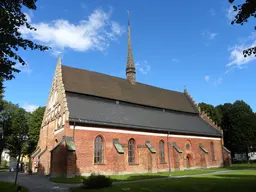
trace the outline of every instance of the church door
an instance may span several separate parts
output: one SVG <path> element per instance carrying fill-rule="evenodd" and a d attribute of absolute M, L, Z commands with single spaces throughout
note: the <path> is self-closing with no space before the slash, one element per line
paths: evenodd
<path fill-rule="evenodd" d="M 188 170 L 189 166 L 189 156 L 187 156 L 186 159 L 186 167 Z"/>

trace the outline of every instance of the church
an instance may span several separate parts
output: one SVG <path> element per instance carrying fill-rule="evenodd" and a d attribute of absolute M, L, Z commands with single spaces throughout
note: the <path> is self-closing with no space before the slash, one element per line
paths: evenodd
<path fill-rule="evenodd" d="M 52 176 L 63 176 L 72 177 L 78 175 L 89 175 L 93 173 L 97 173 L 109 175 L 160 172 L 189 169 L 219 167 L 230 164 L 231 158 L 229 150 L 224 147 L 222 131 L 197 105 L 186 89 L 182 92 L 168 90 L 136 82 L 136 69 L 132 52 L 130 23 L 128 20 L 128 51 L 126 67 L 126 79 L 116 77 L 91 71 L 64 66 L 59 57 L 58 60 L 40 132 L 40 135 L 36 150 L 31 154 L 33 172 L 37 172 Z"/>

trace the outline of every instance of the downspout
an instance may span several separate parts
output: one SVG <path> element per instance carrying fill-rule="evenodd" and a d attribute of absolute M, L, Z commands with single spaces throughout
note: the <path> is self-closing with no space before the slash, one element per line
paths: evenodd
<path fill-rule="evenodd" d="M 222 135 L 221 140 L 222 156 L 223 168 L 225 166 L 225 162 L 224 151 L 224 143 L 223 136 L 224 138 L 223 130 L 221 130 Z"/>
<path fill-rule="evenodd" d="M 169 139 L 168 135 L 169 137 L 169 133 L 168 131 L 167 138 L 167 142 L 168 156 L 168 164 L 169 172 L 168 177 L 171 176 L 171 171 L 170 158 L 170 149 L 169 145 L 170 146 Z"/>
<path fill-rule="evenodd" d="M 73 134 L 73 140 L 74 142 L 75 133 L 75 129 L 76 123 L 74 121 Z"/>

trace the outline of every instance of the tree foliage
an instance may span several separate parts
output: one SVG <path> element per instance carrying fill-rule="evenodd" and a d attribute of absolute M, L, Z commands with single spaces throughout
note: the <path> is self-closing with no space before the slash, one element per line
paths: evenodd
<path fill-rule="evenodd" d="M 212 120 L 216 121 L 216 117 L 221 119 L 219 125 L 223 129 L 224 139 L 224 144 L 227 148 L 231 150 L 232 154 L 237 153 L 241 153 L 248 152 L 252 148 L 256 151 L 256 115 L 248 104 L 240 100 L 238 100 L 232 104 L 228 103 L 214 107 L 211 105 L 204 103 L 199 104 L 200 108 L 204 111 L 210 116 Z"/>
<path fill-rule="evenodd" d="M 31 30 L 37 30 L 29 24 L 27 19 L 25 15 L 21 10 L 25 7 L 29 9 L 36 10 L 36 6 L 35 4 L 37 0 L 0 0 L 0 11 L 1 15 L 0 20 L 0 79 L 9 80 L 14 77 L 13 72 L 20 72 L 14 64 L 19 63 L 24 66 L 26 63 L 18 53 L 19 48 L 27 49 L 44 51 L 50 48 L 48 47 L 37 44 L 32 41 L 28 39 L 23 38 L 19 30 L 21 26 Z"/>
<path fill-rule="evenodd" d="M 224 138 L 224 144 L 227 148 L 231 150 L 231 144 L 232 146 L 231 139 L 231 130 L 230 113 L 230 109 L 232 105 L 231 103 L 224 103 L 226 104 L 216 106 L 215 108 L 218 110 L 221 117 L 221 121 L 220 126 L 223 130 Z"/>
<path fill-rule="evenodd" d="M 26 112 L 23 108 L 19 108 L 15 110 L 11 117 L 11 125 L 9 128 L 9 133 L 7 137 L 6 138 L 6 145 L 8 149 L 9 149 L 11 154 L 16 155 L 18 150 L 21 150 L 23 144 L 23 140 L 28 136 L 28 124 Z"/>
<path fill-rule="evenodd" d="M 252 17 L 252 18 L 256 18 L 256 0 L 245 0 L 245 2 L 244 3 L 240 3 L 240 2 L 237 4 L 234 3 L 238 1 L 233 0 L 229 0 L 230 3 L 234 5 L 233 6 L 234 11 L 237 11 L 237 13 L 234 20 L 230 23 L 233 24 L 238 24 L 242 25 L 247 22 L 248 22 L 248 19 Z M 256 57 L 256 47 L 251 47 L 251 48 L 244 50 L 243 53 L 245 57 L 249 56 L 252 54 L 254 54 Z M 256 30 L 256 27 L 255 28 Z"/>
<path fill-rule="evenodd" d="M 250 147 L 254 145 L 255 137 L 256 130 L 254 126 L 254 119 L 255 117 L 253 112 L 250 106 L 243 101 L 236 101 L 230 108 L 230 117 L 231 135 L 232 151 L 240 153 L 241 152 L 247 152 Z"/>
<path fill-rule="evenodd" d="M 39 137 L 41 125 L 42 122 L 45 109 L 45 107 L 39 107 L 33 112 L 31 114 L 28 121 L 28 134 L 29 138 L 24 147 L 24 153 L 27 154 L 31 154 L 35 149 L 36 148 Z"/>
<path fill-rule="evenodd" d="M 2 109 L 0 111 L 0 122 L 3 133 L 2 132 L 0 143 L 0 151 L 2 154 L 2 150 L 5 148 L 7 148 L 7 139 L 10 134 L 11 136 L 12 118 L 12 117 L 15 112 L 18 108 L 18 106 L 13 104 L 10 102 L 2 101 Z"/>
<path fill-rule="evenodd" d="M 0 141 L 0 153 L 5 148 L 10 150 L 11 155 L 16 156 L 18 150 L 22 149 L 23 154 L 31 154 L 34 150 L 37 144 L 38 139 L 42 120 L 43 118 L 45 107 L 40 107 L 31 113 L 27 112 L 22 108 L 17 105 L 13 104 L 10 102 L 3 101 L 3 107 L 0 111 L 0 122 L 3 127 L 3 136 Z M 28 137 L 26 141 L 23 138 Z"/>

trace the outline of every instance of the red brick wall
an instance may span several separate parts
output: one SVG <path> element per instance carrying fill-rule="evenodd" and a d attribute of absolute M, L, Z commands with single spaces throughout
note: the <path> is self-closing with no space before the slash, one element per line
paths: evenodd
<path fill-rule="evenodd" d="M 232 164 L 231 159 L 231 153 L 224 149 L 223 149 L 224 163 L 225 166 L 228 166 Z"/>
<path fill-rule="evenodd" d="M 134 134 L 109 132 L 91 131 L 86 130 L 70 129 L 68 122 L 66 122 L 64 130 L 54 135 L 55 122 L 52 122 L 43 128 L 40 133 L 40 139 L 39 144 L 42 150 L 44 149 L 47 143 L 48 149 L 40 158 L 40 165 L 44 168 L 39 170 L 42 172 L 47 173 L 51 170 L 52 175 L 61 175 L 66 174 L 69 176 L 83 174 L 89 175 L 91 173 L 115 174 L 136 173 L 167 171 L 169 170 L 168 163 L 167 136 L 142 135 Z M 202 139 L 194 138 L 180 138 L 169 136 L 168 141 L 170 143 L 175 142 L 178 147 L 183 150 L 183 153 L 179 153 L 170 145 L 170 158 L 171 170 L 182 170 L 186 168 L 186 159 L 189 154 L 189 163 L 191 168 L 212 167 L 222 166 L 223 164 L 222 149 L 221 140 Z M 104 140 L 104 164 L 100 165 L 94 164 L 94 138 L 100 134 Z M 60 147 L 53 152 L 52 157 L 49 151 L 51 149 L 57 144 L 55 141 L 57 139 L 59 143 L 62 139 L 63 135 L 74 137 L 76 149 L 76 152 L 67 152 L 66 148 Z M 127 145 L 130 138 L 134 138 L 136 143 L 135 158 L 135 165 L 128 165 L 128 149 Z M 159 157 L 159 141 L 161 140 L 165 141 L 165 163 L 161 164 Z M 124 154 L 119 154 L 116 150 L 113 144 L 113 138 L 118 138 L 120 143 L 124 145 Z M 150 152 L 145 143 L 148 139 L 157 152 L 155 154 Z M 212 161 L 210 146 L 211 141 L 214 143 L 215 160 Z M 199 147 L 200 142 L 208 151 L 208 154 L 202 151 Z M 185 149 L 188 142 L 191 146 L 189 150 Z"/>
<path fill-rule="evenodd" d="M 136 173 L 149 172 L 168 171 L 168 161 L 167 138 L 166 136 L 162 136 L 142 135 L 122 133 L 79 130 L 75 129 L 76 160 L 74 162 L 76 169 L 76 174 L 89 174 L 93 172 L 107 174 Z M 182 169 L 186 168 L 186 158 L 189 153 L 191 168 L 214 167 L 222 166 L 223 162 L 221 140 L 200 139 L 196 138 L 187 139 L 183 138 L 169 137 L 169 142 L 176 142 L 177 146 L 183 150 L 183 153 L 179 153 L 170 145 L 170 156 L 171 170 L 178 169 Z M 128 147 L 123 147 L 124 151 L 124 154 L 118 154 L 113 144 L 113 138 L 118 138 L 120 143 L 127 145 L 130 138 L 134 138 L 137 146 L 142 144 L 142 148 L 136 148 L 135 161 L 135 165 L 128 165 Z M 103 136 L 104 142 L 104 164 L 100 165 L 94 165 L 94 138 L 99 135 Z M 165 164 L 160 164 L 159 155 L 159 141 L 164 139 L 165 145 Z M 144 147 L 146 140 L 149 140 L 157 152 L 154 154 L 150 152 L 148 148 Z M 210 142 L 214 142 L 215 160 L 212 162 L 210 147 Z M 200 142 L 209 152 L 208 154 L 203 152 L 199 147 Z M 65 133 L 73 134 L 73 130 L 67 127 L 66 128 Z M 191 149 L 186 151 L 186 143 L 191 143 Z"/>
<path fill-rule="evenodd" d="M 65 176 L 67 172 L 67 154 L 68 156 L 67 150 L 65 144 L 65 142 L 61 143 L 56 149 L 52 151 L 51 156 L 51 176 Z"/>
<path fill-rule="evenodd" d="M 67 177 L 73 177 L 75 175 L 76 171 L 76 155 L 75 151 L 66 151 L 67 153 L 67 166 L 66 164 L 67 169 L 66 173 Z"/>
<path fill-rule="evenodd" d="M 56 138 L 59 143 L 61 141 L 64 134 L 64 130 L 59 132 L 60 133 L 55 134 L 56 125 L 56 121 L 54 120 L 47 125 L 40 129 L 40 135 L 38 144 L 41 149 L 41 151 L 45 149 L 46 145 L 47 147 L 47 151 L 41 156 L 39 160 L 39 164 L 40 168 L 38 170 L 39 173 L 49 174 L 50 173 L 51 165 L 51 155 L 50 150 L 57 144 L 56 142 Z"/>

